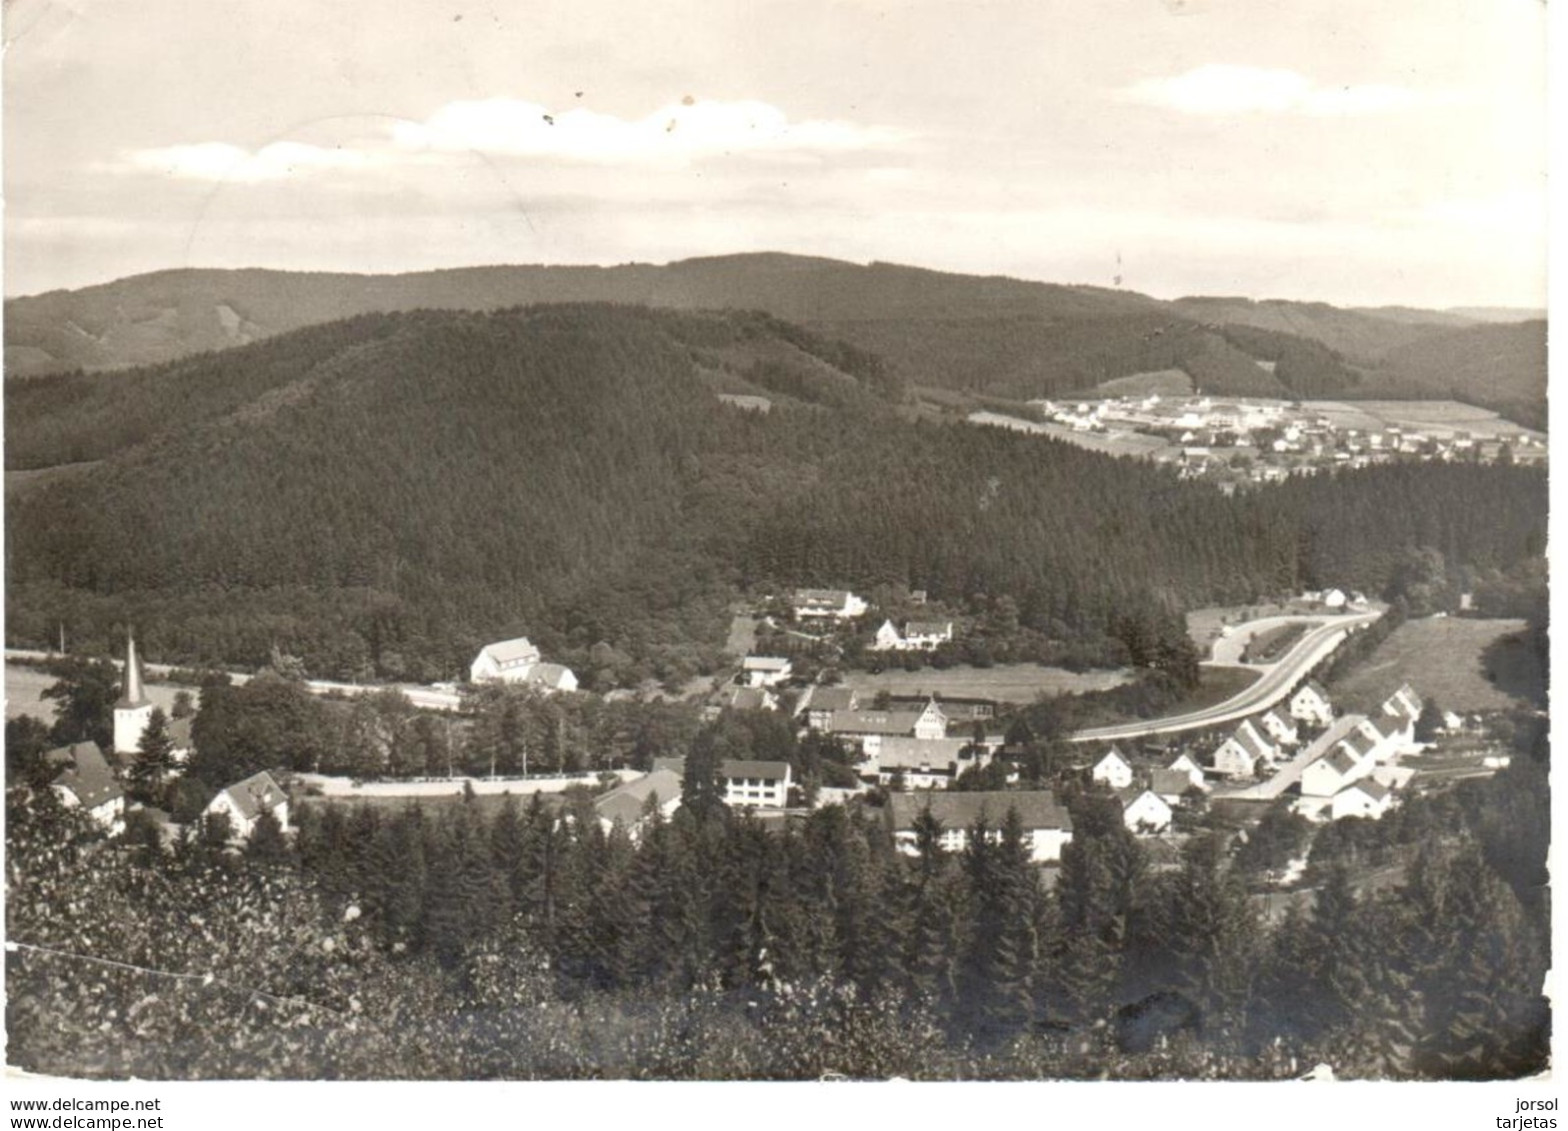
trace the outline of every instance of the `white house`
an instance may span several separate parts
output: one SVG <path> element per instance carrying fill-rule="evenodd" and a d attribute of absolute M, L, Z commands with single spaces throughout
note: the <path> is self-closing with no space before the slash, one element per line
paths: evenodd
<path fill-rule="evenodd" d="M 1294 719 L 1315 726 L 1329 726 L 1333 720 L 1333 708 L 1325 689 L 1316 680 L 1309 680 L 1294 693 L 1289 702 L 1289 714 Z"/>
<path fill-rule="evenodd" d="M 48 751 L 45 755 L 45 762 L 60 769 L 50 786 L 65 807 L 82 809 L 100 826 L 112 834 L 123 832 L 124 794 L 102 750 L 95 743 L 80 743 Z"/>
<path fill-rule="evenodd" d="M 1191 784 L 1206 789 L 1205 777 L 1202 769 L 1196 761 L 1188 754 L 1182 753 L 1166 768 L 1170 771 L 1178 772 L 1186 776 Z"/>
<path fill-rule="evenodd" d="M 788 658 L 782 657 L 748 656 L 743 661 L 742 669 L 747 687 L 772 687 L 783 683 L 789 679 L 792 673 L 792 664 Z"/>
<path fill-rule="evenodd" d="M 1276 742 L 1256 725 L 1253 720 L 1247 719 L 1238 724 L 1235 734 L 1242 741 L 1265 762 L 1272 763 L 1278 759 L 1280 750 Z"/>
<path fill-rule="evenodd" d="M 132 635 L 128 634 L 126 658 L 122 672 L 120 696 L 113 708 L 113 753 L 120 755 L 133 755 L 137 753 L 140 741 L 151 718 L 153 704 L 144 693 L 144 677 Z"/>
<path fill-rule="evenodd" d="M 1295 746 L 1299 741 L 1299 730 L 1293 721 L 1286 718 L 1275 710 L 1270 710 L 1262 715 L 1258 721 L 1264 732 L 1279 746 Z"/>
<path fill-rule="evenodd" d="M 531 667 L 521 681 L 547 692 L 576 691 L 579 685 L 575 673 L 565 666 L 552 663 L 537 663 Z"/>
<path fill-rule="evenodd" d="M 1091 771 L 1091 780 L 1104 783 L 1114 790 L 1127 789 L 1133 782 L 1133 768 L 1117 748 L 1113 746 L 1094 766 Z"/>
<path fill-rule="evenodd" d="M 258 819 L 263 812 L 271 812 L 285 832 L 289 829 L 289 811 L 288 798 L 268 772 L 262 771 L 219 792 L 206 807 L 205 813 L 209 815 L 226 814 L 229 818 L 233 835 L 240 839 L 248 839 L 254 831 Z"/>
<path fill-rule="evenodd" d="M 540 652 L 526 637 L 486 644 L 480 651 L 470 667 L 470 681 L 474 683 L 489 682 L 520 682 L 525 679 L 529 670 L 542 659 Z"/>
<path fill-rule="evenodd" d="M 1332 818 L 1336 820 L 1346 817 L 1380 818 L 1392 806 L 1394 795 L 1388 787 L 1370 778 L 1363 778 L 1352 783 L 1333 797 L 1330 807 Z"/>
<path fill-rule="evenodd" d="M 1343 590 L 1336 588 L 1331 588 L 1323 592 L 1322 602 L 1325 607 L 1336 610 L 1345 608 L 1348 602 L 1347 594 Z"/>
<path fill-rule="evenodd" d="M 724 802 L 731 807 L 783 808 L 787 806 L 791 777 L 791 767 L 786 761 L 726 760 L 721 763 L 719 772 L 724 785 Z"/>
<path fill-rule="evenodd" d="M 1303 796 L 1326 798 L 1333 797 L 1351 783 L 1369 775 L 1375 763 L 1370 758 L 1364 757 L 1354 735 L 1338 742 L 1327 752 L 1309 763 L 1301 774 L 1300 787 Z"/>
<path fill-rule="evenodd" d="M 885 620 L 875 634 L 871 649 L 877 651 L 904 650 L 906 646 L 905 640 L 891 620 Z"/>
<path fill-rule="evenodd" d="M 1382 705 L 1381 712 L 1386 718 L 1394 720 L 1400 735 L 1401 745 L 1408 746 L 1414 742 L 1414 729 L 1423 708 L 1423 701 L 1407 683 L 1395 691 Z"/>
<path fill-rule="evenodd" d="M 918 715 L 913 726 L 913 736 L 918 739 L 927 740 L 944 739 L 947 734 L 948 718 L 933 698 Z"/>
<path fill-rule="evenodd" d="M 947 852 L 961 852 L 967 845 L 971 829 L 982 816 L 988 827 L 988 839 L 1000 839 L 1001 829 L 1010 809 L 1017 812 L 1022 827 L 1024 841 L 1032 860 L 1040 864 L 1059 861 L 1063 846 L 1072 839 L 1071 816 L 1049 791 L 897 793 L 892 796 L 886 809 L 897 849 L 908 855 L 919 855 L 915 820 L 927 811 L 941 824 L 940 847 Z"/>
<path fill-rule="evenodd" d="M 1119 792 L 1124 823 L 1128 829 L 1139 835 L 1153 835 L 1167 830 L 1172 822 L 1173 812 L 1170 804 L 1150 789 L 1128 789 Z"/>
<path fill-rule="evenodd" d="M 1255 774 L 1259 761 L 1272 761 L 1277 749 L 1264 740 L 1256 729 L 1244 721 L 1216 750 L 1213 757 L 1213 767 L 1216 773 L 1233 778 L 1249 777 Z"/>
<path fill-rule="evenodd" d="M 820 589 L 796 589 L 789 600 L 796 619 L 829 619 L 840 621 L 852 619 L 863 615 L 869 607 L 867 601 L 847 591 Z"/>
<path fill-rule="evenodd" d="M 910 621 L 905 624 L 903 633 L 904 647 L 910 650 L 932 651 L 953 639 L 953 624 L 949 621 Z"/>

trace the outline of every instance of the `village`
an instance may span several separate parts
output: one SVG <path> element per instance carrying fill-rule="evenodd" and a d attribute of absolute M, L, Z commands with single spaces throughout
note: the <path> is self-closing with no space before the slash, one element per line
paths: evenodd
<path fill-rule="evenodd" d="M 1015 705 L 977 695 L 944 694 L 940 671 L 922 693 L 869 695 L 840 682 L 832 669 L 802 680 L 788 656 L 747 654 L 731 677 L 705 698 L 701 717 L 712 722 L 729 712 L 764 712 L 786 718 L 801 738 L 827 743 L 842 758 L 842 781 L 806 787 L 788 760 L 725 758 L 716 767 L 723 803 L 775 828 L 826 805 L 870 805 L 881 813 L 888 834 L 901 853 L 918 854 L 917 831 L 922 820 L 941 823 L 941 847 L 962 852 L 974 827 L 994 830 L 1016 812 L 1032 860 L 1049 874 L 1073 838 L 1073 821 L 1064 793 L 1093 795 L 1116 809 L 1126 829 L 1170 861 L 1190 837 L 1226 828 L 1244 845 L 1250 828 L 1269 811 L 1289 811 L 1315 828 L 1344 820 L 1378 821 L 1411 793 L 1446 779 L 1423 774 L 1425 754 L 1485 729 L 1481 720 L 1426 705 L 1417 689 L 1391 676 L 1387 692 L 1366 710 L 1341 709 L 1311 672 L 1324 652 L 1301 653 L 1307 627 L 1332 627 L 1336 616 L 1346 620 L 1347 633 L 1374 617 L 1362 596 L 1337 590 L 1303 594 L 1328 623 L 1257 621 L 1255 626 L 1224 626 L 1214 650 L 1292 677 L 1242 718 L 1200 727 L 1184 720 L 1153 720 L 1125 741 L 1095 741 L 1093 731 L 1057 746 L 1050 755 L 1050 787 L 1022 783 L 1021 767 L 1033 754 L 1010 723 Z M 607 772 L 354 781 L 329 775 L 264 769 L 217 790 L 200 820 L 207 836 L 242 846 L 266 825 L 268 835 L 289 834 L 291 805 L 539 794 L 563 819 L 572 819 L 574 795 L 590 806 L 604 831 L 621 830 L 635 841 L 652 821 L 670 819 L 682 805 L 685 777 L 684 757 L 664 757 Z M 193 757 L 189 711 L 170 721 L 151 701 L 134 639 L 128 639 L 108 749 L 89 742 L 52 749 L 53 792 L 107 831 L 123 833 L 132 813 L 155 825 L 168 844 L 187 834 L 168 813 L 129 798 L 150 747 L 157 750 L 159 779 L 178 777 Z M 953 644 L 959 623 L 948 616 L 874 624 L 872 603 L 848 590 L 796 589 L 770 607 L 788 609 L 787 623 L 817 641 L 855 634 L 868 641 L 867 653 L 928 655 Z M 550 662 L 525 637 L 486 644 L 471 664 L 469 687 L 526 688 L 540 696 L 582 694 L 571 670 Z M 1309 841 L 1269 881 L 1281 887 L 1301 880 Z M 1475 762 L 1472 772 L 1488 773 L 1507 765 L 1499 751 Z"/>
<path fill-rule="evenodd" d="M 1546 463 L 1548 453 L 1545 435 L 1516 425 L 1490 412 L 1451 402 L 1328 402 L 1149 394 L 1026 402 L 1015 412 L 980 410 L 969 415 L 970 422 L 1047 435 L 1097 451 L 1144 458 L 1173 467 L 1182 478 L 1196 478 L 1232 489 L 1239 485 L 1281 481 L 1293 475 L 1400 462 Z"/>

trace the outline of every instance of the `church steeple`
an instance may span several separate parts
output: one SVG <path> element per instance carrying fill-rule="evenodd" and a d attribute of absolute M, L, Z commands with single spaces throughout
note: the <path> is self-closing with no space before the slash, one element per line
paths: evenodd
<path fill-rule="evenodd" d="M 117 709 L 140 707 L 149 703 L 144 693 L 142 668 L 136 651 L 133 633 L 128 632 L 126 657 L 122 677 L 122 695 L 115 705 Z"/>

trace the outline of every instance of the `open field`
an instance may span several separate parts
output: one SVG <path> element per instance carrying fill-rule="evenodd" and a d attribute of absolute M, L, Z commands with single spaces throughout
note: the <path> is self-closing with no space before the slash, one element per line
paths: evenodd
<path fill-rule="evenodd" d="M 1159 453 L 1174 454 L 1180 448 L 1163 438 L 1129 430 L 1113 430 L 1105 432 L 1076 432 L 1070 427 L 1052 422 L 1033 421 L 989 411 L 979 411 L 968 414 L 967 420 L 972 423 L 1002 427 L 1064 441 L 1089 450 L 1115 456 L 1154 457 Z"/>
<path fill-rule="evenodd" d="M 8 663 L 5 667 L 5 712 L 7 720 L 26 714 L 51 724 L 55 717 L 55 703 L 41 698 L 42 691 L 57 681 L 55 677 L 30 668 Z M 198 689 L 171 684 L 150 682 L 145 685 L 148 698 L 167 713 L 171 711 L 176 693 L 181 690 L 190 691 L 194 699 Z"/>
<path fill-rule="evenodd" d="M 465 803 L 461 794 L 430 797 L 389 796 L 385 797 L 327 797 L 296 794 L 290 798 L 292 808 L 337 806 L 351 812 L 365 805 L 384 817 L 402 812 L 415 802 L 428 817 L 438 817 L 447 810 Z M 520 809 L 527 809 L 532 797 L 514 794 L 495 795 L 479 795 L 473 801 L 479 815 L 487 821 L 503 810 L 509 798 L 515 799 Z M 559 793 L 541 794 L 544 804 L 553 808 L 560 806 L 565 795 Z"/>
<path fill-rule="evenodd" d="M 1131 673 L 1125 670 L 1097 670 L 1080 673 L 1029 663 L 980 668 L 957 666 L 943 670 L 927 668 L 911 673 L 900 668 L 877 673 L 845 672 L 843 685 L 854 688 L 863 700 L 885 690 L 894 695 L 926 695 L 934 692 L 954 697 L 976 697 L 1014 703 L 1031 703 L 1041 694 L 1051 696 L 1109 689 L 1130 681 Z"/>
<path fill-rule="evenodd" d="M 1257 634 L 1250 639 L 1243 653 L 1244 662 L 1252 664 L 1266 664 L 1275 662 L 1301 639 L 1310 626 L 1305 621 L 1280 625 Z"/>
<path fill-rule="evenodd" d="M 1425 433 L 1434 437 L 1446 437 L 1457 431 L 1467 431 L 1480 439 L 1524 435 L 1540 438 L 1544 435 L 1516 424 L 1491 411 L 1454 401 L 1309 401 L 1304 404 L 1308 410 L 1328 418 L 1336 428 L 1372 430 L 1392 426 Z"/>
<path fill-rule="evenodd" d="M 1444 709 L 1468 713 L 1537 705 L 1544 699 L 1546 676 L 1530 646 L 1521 638 L 1527 624 L 1524 620 L 1433 617 L 1408 622 L 1395 631 L 1365 663 L 1330 689 L 1336 700 L 1349 708 L 1365 706 L 1407 680 L 1422 697 L 1433 699 Z"/>
<path fill-rule="evenodd" d="M 1156 394 L 1163 396 L 1192 394 L 1193 388 L 1192 378 L 1183 369 L 1168 369 L 1138 373 L 1105 381 L 1096 386 L 1096 391 L 1103 396 L 1126 396 Z"/>

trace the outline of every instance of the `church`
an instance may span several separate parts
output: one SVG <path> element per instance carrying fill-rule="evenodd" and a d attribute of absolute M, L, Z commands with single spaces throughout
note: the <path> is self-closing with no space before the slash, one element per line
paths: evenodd
<path fill-rule="evenodd" d="M 132 757 L 137 753 L 142 736 L 148 725 L 154 708 L 144 689 L 144 675 L 137 653 L 133 634 L 128 633 L 126 657 L 122 673 L 121 694 L 113 708 L 113 754 Z"/>

